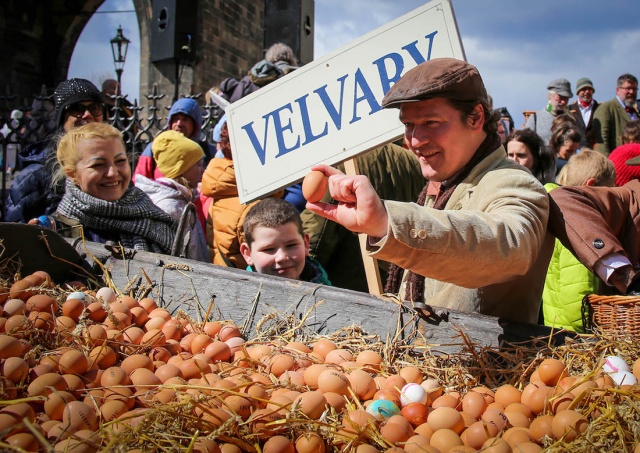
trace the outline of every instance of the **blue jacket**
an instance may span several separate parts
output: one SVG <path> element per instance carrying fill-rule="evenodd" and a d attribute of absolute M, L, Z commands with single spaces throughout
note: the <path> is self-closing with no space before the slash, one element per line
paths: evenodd
<path fill-rule="evenodd" d="M 54 189 L 51 184 L 55 166 L 55 153 L 53 140 L 45 140 L 33 144 L 27 147 L 20 152 L 18 159 L 22 169 L 11 185 L 7 196 L 5 221 L 25 223 L 41 215 L 49 215 L 54 213 L 64 193 L 64 182 Z"/>

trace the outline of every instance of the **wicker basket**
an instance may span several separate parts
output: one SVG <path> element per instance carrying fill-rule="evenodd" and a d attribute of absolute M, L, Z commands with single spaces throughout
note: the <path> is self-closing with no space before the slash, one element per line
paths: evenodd
<path fill-rule="evenodd" d="M 640 335 L 640 296 L 627 296 L 615 295 L 605 296 L 592 294 L 584 297 L 582 309 L 583 324 L 587 330 L 591 330 L 595 327 L 598 327 L 604 331 L 620 330 L 633 335 Z"/>

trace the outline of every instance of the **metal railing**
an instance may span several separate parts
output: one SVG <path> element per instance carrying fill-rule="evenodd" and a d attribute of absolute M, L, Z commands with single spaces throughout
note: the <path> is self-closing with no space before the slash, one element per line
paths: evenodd
<path fill-rule="evenodd" d="M 48 94 L 44 85 L 40 94 L 21 101 L 8 90 L 6 95 L 0 95 L 0 152 L 2 173 L 1 177 L 0 220 L 4 220 L 6 200 L 10 177 L 8 173 L 9 168 L 20 171 L 18 155 L 20 151 L 35 143 L 46 139 L 57 132 L 53 94 Z M 167 118 L 170 106 L 161 101 L 168 95 L 159 93 L 155 84 L 151 93 L 145 96 L 148 101 L 147 107 L 139 106 L 137 99 L 130 105 L 124 96 L 114 96 L 115 105 L 107 116 L 108 122 L 121 131 L 126 145 L 131 167 L 135 168 L 139 156 L 146 146 L 161 132 L 167 128 Z M 209 143 L 214 143 L 212 139 L 213 129 L 224 112 L 215 104 L 201 105 L 202 117 L 201 132 Z M 198 100 L 204 97 L 201 93 L 182 96 Z"/>

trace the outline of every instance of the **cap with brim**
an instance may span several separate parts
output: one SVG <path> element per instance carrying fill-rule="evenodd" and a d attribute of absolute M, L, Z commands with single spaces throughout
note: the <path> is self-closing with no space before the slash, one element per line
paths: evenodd
<path fill-rule="evenodd" d="M 483 81 L 476 67 L 464 61 L 452 58 L 437 58 L 425 62 L 410 70 L 387 92 L 382 101 L 382 108 L 398 108 L 402 103 L 415 102 L 438 97 L 463 101 L 487 101 L 487 93 Z"/>
<path fill-rule="evenodd" d="M 579 93 L 582 89 L 587 88 L 591 88 L 594 92 L 595 94 L 595 89 L 591 80 L 587 78 L 581 78 L 577 81 L 576 86 L 576 93 Z"/>
<path fill-rule="evenodd" d="M 562 78 L 551 81 L 547 87 L 548 90 L 558 94 L 558 95 L 570 98 L 573 97 L 573 93 L 571 91 L 571 86 L 569 81 L 565 78 Z"/>

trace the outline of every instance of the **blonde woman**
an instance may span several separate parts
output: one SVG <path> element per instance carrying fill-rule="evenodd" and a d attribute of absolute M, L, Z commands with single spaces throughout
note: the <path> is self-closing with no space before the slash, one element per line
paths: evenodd
<path fill-rule="evenodd" d="M 116 242 L 127 248 L 169 254 L 174 240 L 177 223 L 167 214 L 155 205 L 147 195 L 131 184 L 131 171 L 121 134 L 116 128 L 104 123 L 91 123 L 72 129 L 60 138 L 56 151 L 59 168 L 53 180 L 65 179 L 65 193 L 55 213 L 47 219 L 62 236 L 75 237 L 82 235 L 91 241 L 104 243 L 108 241 Z M 35 218 L 28 223 L 38 223 Z"/>

